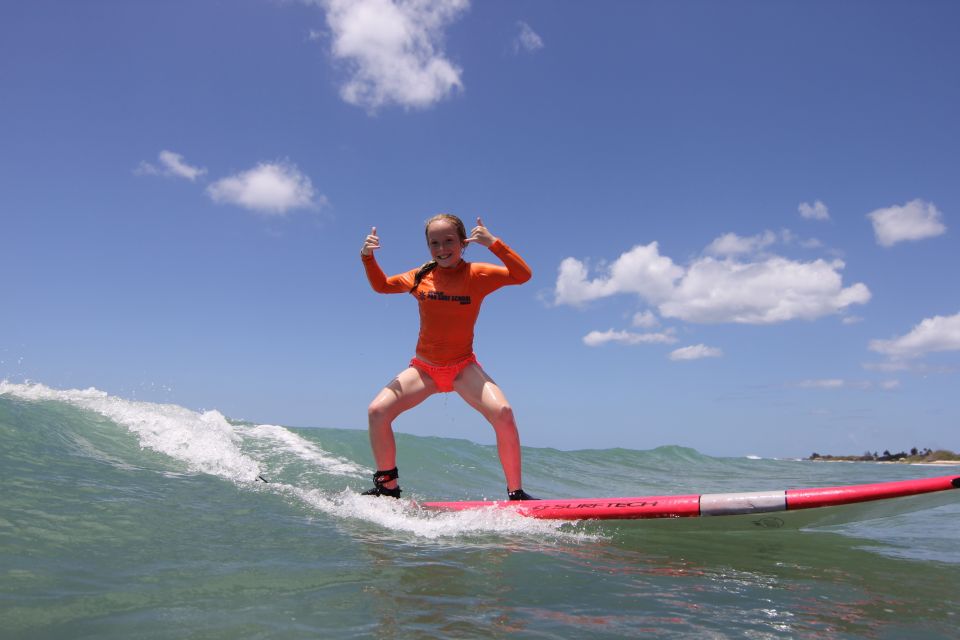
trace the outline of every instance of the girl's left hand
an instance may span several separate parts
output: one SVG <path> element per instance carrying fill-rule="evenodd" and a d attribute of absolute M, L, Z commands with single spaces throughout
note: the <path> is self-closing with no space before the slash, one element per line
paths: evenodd
<path fill-rule="evenodd" d="M 497 241 L 497 238 L 490 233 L 488 229 L 484 226 L 480 216 L 477 219 L 477 226 L 473 228 L 469 237 L 467 238 L 466 243 L 471 243 L 475 242 L 489 248 L 493 243 Z"/>

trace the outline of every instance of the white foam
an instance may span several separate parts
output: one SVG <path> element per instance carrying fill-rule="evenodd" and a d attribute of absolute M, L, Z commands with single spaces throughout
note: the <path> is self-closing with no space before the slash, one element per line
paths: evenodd
<path fill-rule="evenodd" d="M 131 401 L 113 397 L 92 387 L 84 390 L 55 390 L 38 383 L 18 384 L 0 381 L 0 393 L 35 401 L 48 400 L 61 402 L 100 414 L 125 427 L 137 436 L 141 446 L 159 452 L 186 463 L 193 470 L 237 481 L 251 481 L 260 473 L 257 462 L 239 451 L 240 437 L 224 416 L 217 411 L 195 412 L 176 405 Z"/>
<path fill-rule="evenodd" d="M 483 534 L 503 534 L 529 536 L 542 540 L 544 536 L 572 541 L 582 541 L 600 537 L 577 530 L 577 525 L 557 520 L 543 520 L 522 516 L 512 511 L 493 507 L 453 512 L 430 511 L 420 508 L 413 501 L 363 496 L 347 490 L 332 495 L 317 489 L 305 490 L 287 485 L 283 486 L 270 485 L 269 488 L 292 495 L 306 504 L 323 512 L 337 517 L 363 520 L 380 526 L 391 531 L 412 534 L 420 538 L 432 540 L 456 539 Z"/>
<path fill-rule="evenodd" d="M 279 447 L 312 464 L 319 466 L 323 471 L 331 474 L 355 477 L 372 473 L 370 469 L 335 456 L 321 449 L 313 443 L 281 426 L 265 424 L 248 427 L 240 426 L 234 427 L 246 437 L 266 441 L 274 447 Z"/>

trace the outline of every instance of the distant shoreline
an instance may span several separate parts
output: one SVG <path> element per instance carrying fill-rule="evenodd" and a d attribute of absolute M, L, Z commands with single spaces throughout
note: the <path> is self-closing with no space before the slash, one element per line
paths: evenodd
<path fill-rule="evenodd" d="M 960 454 L 947 450 L 932 450 L 928 448 L 923 450 L 913 448 L 908 452 L 891 453 L 887 449 L 882 454 L 866 452 L 861 456 L 843 455 L 822 455 L 814 452 L 807 460 L 814 461 L 837 462 L 869 462 L 943 466 L 960 465 Z"/>
<path fill-rule="evenodd" d="M 864 460 L 835 456 L 823 456 L 818 458 L 807 458 L 806 461 L 827 462 L 846 462 L 850 463 L 857 462 L 867 462 L 879 464 L 902 464 L 922 466 L 960 466 L 960 460 L 915 461 L 903 460 L 892 461 L 886 460 Z"/>

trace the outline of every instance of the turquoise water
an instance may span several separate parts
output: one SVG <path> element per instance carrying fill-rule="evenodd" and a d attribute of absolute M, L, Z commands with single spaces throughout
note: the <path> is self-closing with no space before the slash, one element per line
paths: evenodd
<path fill-rule="evenodd" d="M 356 494 L 369 486 L 370 459 L 365 431 L 289 428 L 232 421 L 217 413 L 127 400 L 92 390 L 53 390 L 42 386 L 0 383 L 0 458 L 4 485 L 0 497 L 0 638 L 561 638 L 590 637 L 793 638 L 956 638 L 960 612 L 960 502 L 927 511 L 818 531 L 761 530 L 737 534 L 682 532 L 637 523 L 552 523 L 493 513 L 422 513 L 412 501 L 362 498 Z M 956 470 L 921 466 L 713 458 L 684 447 L 664 447 L 649 451 L 588 451 L 524 450 L 527 490 L 545 497 L 695 493 L 861 483 L 950 474 Z M 500 498 L 505 488 L 493 448 L 458 440 L 400 435 L 398 444 L 405 495 L 417 500 Z M 271 484 L 253 481 L 262 472 Z"/>

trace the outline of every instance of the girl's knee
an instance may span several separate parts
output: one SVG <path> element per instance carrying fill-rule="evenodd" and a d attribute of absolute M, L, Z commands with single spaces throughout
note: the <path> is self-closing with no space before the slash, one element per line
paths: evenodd
<path fill-rule="evenodd" d="M 376 399 L 368 406 L 368 420 L 370 425 L 381 424 L 385 421 L 390 421 L 391 417 L 388 404 Z"/>
<path fill-rule="evenodd" d="M 515 424 L 515 418 L 512 408 L 509 404 L 505 403 L 493 409 L 491 416 L 491 421 L 496 425 L 502 425 L 507 426 Z"/>

